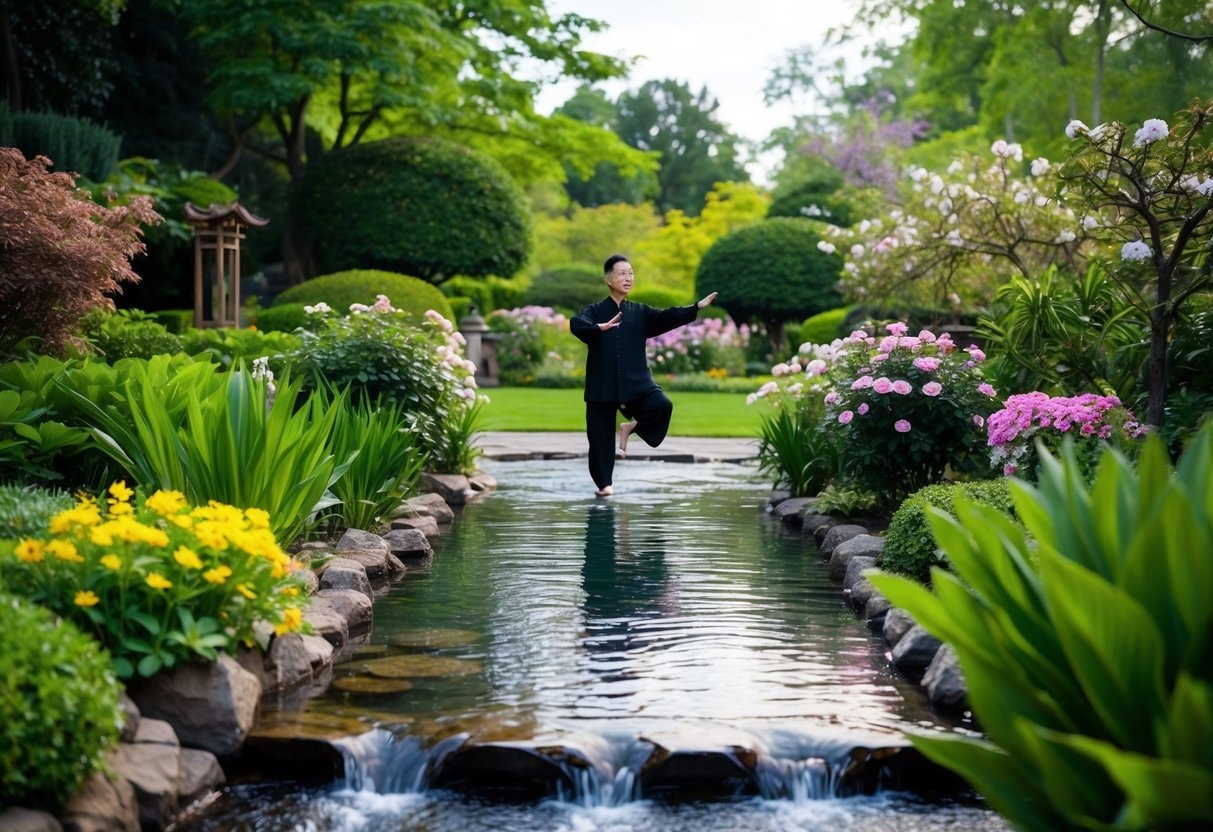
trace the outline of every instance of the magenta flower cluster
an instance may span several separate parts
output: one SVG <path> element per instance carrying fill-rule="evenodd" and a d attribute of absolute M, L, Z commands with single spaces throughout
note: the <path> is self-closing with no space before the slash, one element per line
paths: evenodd
<path fill-rule="evenodd" d="M 1103 396 L 1091 393 L 1070 397 L 1051 397 L 1041 391 L 1010 396 L 1002 409 L 992 414 L 987 421 L 988 445 L 992 447 L 991 462 L 996 466 L 1001 465 L 1006 476 L 1017 473 L 1037 437 L 1044 438 L 1054 448 L 1063 435 L 1105 441 L 1111 439 L 1118 427 L 1129 437 L 1136 438 L 1146 433 L 1146 428 L 1135 421 L 1121 406 L 1121 400 L 1115 396 Z"/>
<path fill-rule="evenodd" d="M 727 369 L 729 365 L 744 365 L 744 350 L 749 344 L 751 329 L 748 324 L 736 325 L 731 319 L 705 318 L 649 339 L 646 345 L 651 368 L 655 371 L 670 373 L 705 372 L 712 369 Z"/>

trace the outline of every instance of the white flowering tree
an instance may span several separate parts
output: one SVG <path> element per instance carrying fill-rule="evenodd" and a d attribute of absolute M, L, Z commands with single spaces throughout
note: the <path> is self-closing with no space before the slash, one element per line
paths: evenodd
<path fill-rule="evenodd" d="M 1054 264 L 1080 271 L 1088 253 L 1091 225 L 1058 199 L 1057 167 L 1041 157 L 1031 162 L 1024 173 L 1022 146 L 999 140 L 991 148 L 992 159 L 965 154 L 940 173 L 919 167 L 910 169 L 903 202 L 882 216 L 865 219 L 849 228 L 828 227 L 820 247 L 829 252 L 840 250 L 845 257 L 843 294 L 854 300 L 880 300 L 887 297 L 940 306 L 983 306 L 992 301 L 998 289 L 1014 276 L 1031 276 Z"/>
<path fill-rule="evenodd" d="M 1090 128 L 1075 120 L 1065 132 L 1079 146 L 1059 170 L 1068 200 L 1084 203 L 1097 220 L 1101 237 L 1120 247 L 1120 263 L 1111 270 L 1131 301 L 1150 322 L 1150 348 L 1147 363 L 1147 424 L 1155 428 L 1162 424 L 1167 386 L 1167 345 L 1186 300 L 1213 287 L 1213 279 L 1208 258 L 1213 227 L 1213 152 L 1205 133 L 1213 116 L 1213 104 L 1197 103 L 1178 114 L 1173 129 L 1160 119 L 1150 119 L 1131 135 L 1122 123 L 1113 122 Z"/>

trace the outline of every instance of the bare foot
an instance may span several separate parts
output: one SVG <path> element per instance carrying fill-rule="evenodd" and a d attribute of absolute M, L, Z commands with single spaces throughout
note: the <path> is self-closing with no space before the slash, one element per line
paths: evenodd
<path fill-rule="evenodd" d="M 626 422 L 620 424 L 618 432 L 619 434 L 619 447 L 621 456 L 626 459 L 628 439 L 631 433 L 636 427 L 636 422 Z"/>
<path fill-rule="evenodd" d="M 600 497 L 605 497 L 613 495 L 613 487 L 609 485 L 599 489 L 595 492 L 595 496 Z"/>

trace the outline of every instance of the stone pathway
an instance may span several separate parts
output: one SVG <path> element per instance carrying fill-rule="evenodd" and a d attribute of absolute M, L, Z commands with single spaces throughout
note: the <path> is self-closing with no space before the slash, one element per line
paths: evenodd
<path fill-rule="evenodd" d="M 678 437 L 670 436 L 657 448 L 650 448 L 638 436 L 630 440 L 628 458 L 635 460 L 657 460 L 669 462 L 747 462 L 757 458 L 758 438 Z M 588 443 L 584 433 L 564 432 L 483 432 L 477 437 L 476 444 L 487 458 L 497 460 L 560 459 L 587 456 Z"/>

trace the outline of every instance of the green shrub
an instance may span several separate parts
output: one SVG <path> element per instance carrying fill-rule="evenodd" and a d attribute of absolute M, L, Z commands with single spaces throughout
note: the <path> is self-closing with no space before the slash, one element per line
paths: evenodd
<path fill-rule="evenodd" d="M 530 218 L 523 192 L 499 163 L 482 153 L 436 138 L 401 137 L 374 142 L 365 142 L 326 154 L 309 165 L 297 203 L 309 228 L 319 269 L 383 269 L 415 275 L 436 284 L 455 276 L 513 275 L 526 264 L 531 246 Z"/>
<path fill-rule="evenodd" d="M 676 306 L 688 306 L 692 301 L 685 293 L 659 287 L 651 286 L 645 287 L 643 286 L 628 294 L 628 300 L 635 303 L 646 304 L 655 308 L 660 309 Z M 607 293 L 605 287 L 597 299 L 600 300 L 606 297 Z"/>
<path fill-rule="evenodd" d="M 765 324 L 774 346 L 782 345 L 782 323 L 836 307 L 840 300 L 836 287 L 842 270 L 842 257 L 821 250 L 816 246 L 821 239 L 811 221 L 788 218 L 776 218 L 761 221 L 734 231 L 718 239 L 701 259 L 696 275 L 696 294 L 702 296 L 714 291 L 720 292 L 717 302 L 737 321 L 759 319 Z"/>
<path fill-rule="evenodd" d="M 251 365 L 254 360 L 261 357 L 270 357 L 270 367 L 278 373 L 284 365 L 284 356 L 299 347 L 299 339 L 294 333 L 248 329 L 205 328 L 190 330 L 182 336 L 183 350 L 191 356 L 208 359 L 225 367 L 232 367 L 240 363 Z"/>
<path fill-rule="evenodd" d="M 0 716 L 0 806 L 16 805 L 55 812 L 91 773 L 101 769 L 105 752 L 116 743 L 123 716 L 119 703 L 121 687 L 110 666 L 109 655 L 71 623 L 59 620 L 47 610 L 10 596 L 0 595 Z"/>
<path fill-rule="evenodd" d="M 852 223 L 853 209 L 849 202 L 837 193 L 842 186 L 842 181 L 840 177 L 827 180 L 810 180 L 791 188 L 778 189 L 768 209 L 767 218 L 786 217 L 817 220 L 841 227 L 849 227 Z"/>
<path fill-rule="evenodd" d="M 880 560 L 880 567 L 887 572 L 907 575 L 924 582 L 929 578 L 931 567 L 949 568 L 947 562 L 939 557 L 937 544 L 932 534 L 928 521 L 928 508 L 955 515 L 954 501 L 958 493 L 971 502 L 991 507 L 1015 516 L 1007 479 L 1001 478 L 996 480 L 982 480 L 957 484 L 941 483 L 927 486 L 910 495 L 894 513 L 886 533 L 886 541 Z"/>
<path fill-rule="evenodd" d="M 19 112 L 11 115 L 13 145 L 19 148 L 30 158 L 38 154 L 51 159 L 57 172 L 75 173 L 95 182 L 104 180 L 117 163 L 122 138 L 106 128 L 83 118 L 47 112 Z"/>
<path fill-rule="evenodd" d="M 524 295 L 525 304 L 563 309 L 575 314 L 585 307 L 606 297 L 607 292 L 601 268 L 591 265 L 572 264 L 560 268 L 547 270 L 536 276 Z"/>
<path fill-rule="evenodd" d="M 911 737 L 919 751 L 970 781 L 1016 829 L 1061 832 L 1084 830 L 1192 830 L 1213 828 L 1213 605 L 1213 423 L 1205 425 L 1173 471 L 1161 438 L 1149 436 L 1136 467 L 1112 449 L 1104 452 L 1094 483 L 1089 486 L 1070 450 L 1044 458 L 1038 486 L 1012 480 L 1012 497 L 1026 531 L 998 510 L 957 499 L 954 517 L 933 512 L 931 528 L 957 574 L 935 570 L 932 591 L 911 580 L 889 575 L 871 576 L 876 588 L 957 652 L 975 716 L 987 738 L 935 733 Z"/>
<path fill-rule="evenodd" d="M 478 277 L 457 276 L 445 282 L 439 287 L 446 297 L 463 296 L 470 298 L 482 315 L 487 317 L 493 310 L 513 308 L 522 305 L 525 291 L 519 281 L 494 276 Z"/>
<path fill-rule="evenodd" d="M 450 320 L 457 322 L 460 321 L 469 314 L 474 301 L 470 297 L 448 296 L 447 300 L 450 305 L 453 314 Z M 479 309 L 478 303 L 477 308 Z"/>
<path fill-rule="evenodd" d="M 177 335 L 181 335 L 193 328 L 195 313 L 193 309 L 170 309 L 151 312 L 152 316 L 164 326 L 168 332 Z"/>
<path fill-rule="evenodd" d="M 254 322 L 257 330 L 264 332 L 292 332 L 301 327 L 306 327 L 309 321 L 309 316 L 305 310 L 306 303 L 282 303 L 258 310 Z"/>
<path fill-rule="evenodd" d="M 819 492 L 813 510 L 820 514 L 841 516 L 848 518 L 877 509 L 880 501 L 877 496 L 857 488 L 848 483 L 832 482 Z"/>
<path fill-rule="evenodd" d="M 81 319 L 82 335 L 109 364 L 124 358 L 141 358 L 146 359 L 159 354 L 173 354 L 182 351 L 181 339 L 168 331 L 166 327 L 149 314 L 136 310 L 122 310 L 112 313 L 102 310 L 94 310 Z"/>
<path fill-rule="evenodd" d="M 805 343 L 820 344 L 828 344 L 838 338 L 845 336 L 848 332 L 843 332 L 843 326 L 848 313 L 848 307 L 841 307 L 824 311 L 805 319 L 801 324 L 795 344 Z M 789 338 L 789 345 L 794 342 Z"/>
<path fill-rule="evenodd" d="M 27 534 L 33 530 L 45 528 L 51 516 L 70 506 L 73 502 L 68 492 L 35 487 L 21 487 L 13 485 L 0 485 L 0 539 L 14 539 Z"/>
<path fill-rule="evenodd" d="M 417 325 L 423 322 L 425 310 L 434 309 L 449 320 L 453 315 L 449 304 L 441 291 L 414 277 L 385 271 L 365 270 L 351 270 L 318 277 L 287 289 L 274 298 L 273 306 L 289 303 L 301 303 L 307 305 L 327 304 L 334 312 L 345 315 L 353 304 L 372 305 L 379 295 L 387 295 L 394 307 L 404 312 L 407 318 Z"/>
<path fill-rule="evenodd" d="M 759 470 L 771 477 L 775 487 L 787 487 L 796 498 L 815 495 L 838 474 L 838 450 L 829 431 L 821 429 L 819 414 L 781 409 L 763 421 L 758 452 Z"/>
<path fill-rule="evenodd" d="M 276 545 L 269 512 L 253 506 L 244 510 L 214 499 L 193 507 L 179 490 L 158 490 L 145 499 L 119 480 L 100 499 L 84 495 L 77 504 L 51 518 L 43 531 L 0 545 L 0 576 L 9 590 L 57 613 L 96 637 L 112 653 L 114 669 L 120 677 L 149 676 L 185 660 L 215 661 L 221 652 L 234 654 L 238 645 L 257 643 L 257 625 L 267 621 L 280 633 L 303 630 L 301 584 L 293 574 L 300 567 Z"/>

